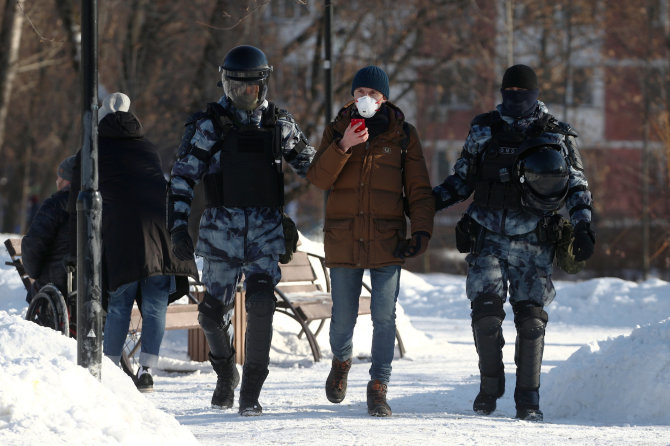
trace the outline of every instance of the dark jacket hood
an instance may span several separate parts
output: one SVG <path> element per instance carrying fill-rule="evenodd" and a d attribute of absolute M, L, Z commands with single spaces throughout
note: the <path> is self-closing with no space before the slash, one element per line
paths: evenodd
<path fill-rule="evenodd" d="M 98 129 L 99 136 L 106 138 L 117 139 L 125 139 L 140 138 L 144 136 L 143 128 L 137 117 L 133 114 L 129 112 L 116 111 L 107 115 L 100 121 Z"/>

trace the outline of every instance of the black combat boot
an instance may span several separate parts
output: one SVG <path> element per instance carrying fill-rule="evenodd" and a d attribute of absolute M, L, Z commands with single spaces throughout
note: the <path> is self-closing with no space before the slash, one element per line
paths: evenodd
<path fill-rule="evenodd" d="M 516 387 L 514 395 L 516 406 L 516 418 L 528 421 L 543 421 L 543 414 L 539 407 L 539 394 L 541 365 L 543 353 L 545 329 L 548 318 L 542 307 L 528 301 L 524 301 L 514 306 L 515 318 L 515 323 L 517 330 L 515 361 L 517 367 L 516 376 Z"/>
<path fill-rule="evenodd" d="M 488 415 L 495 411 L 497 399 L 503 396 L 505 389 L 505 378 L 502 351 L 505 342 L 502 331 L 502 323 L 505 316 L 502 299 L 494 295 L 486 295 L 477 298 L 472 305 L 472 328 L 475 344 L 479 359 L 480 381 L 480 390 L 473 403 L 473 409 L 477 414 Z"/>
<path fill-rule="evenodd" d="M 239 400 L 239 414 L 243 416 L 257 416 L 262 414 L 262 406 L 259 404 L 258 399 L 264 382 L 269 372 L 267 368 L 261 369 L 252 367 L 245 365 L 243 369 L 243 374 Z"/>
<path fill-rule="evenodd" d="M 348 374 L 352 364 L 352 360 L 340 361 L 335 358 L 333 358 L 330 372 L 327 379 L 325 387 L 327 399 L 333 403 L 339 403 L 344 400 L 346 395 Z"/>
<path fill-rule="evenodd" d="M 378 380 L 370 380 L 367 386 L 367 403 L 369 415 L 379 417 L 390 417 L 392 413 L 391 409 L 386 400 L 387 390 L 387 385 Z"/>
<path fill-rule="evenodd" d="M 217 383 L 212 397 L 211 404 L 213 408 L 232 408 L 234 401 L 234 390 L 239 383 L 240 379 L 239 373 L 235 364 L 235 355 L 234 353 L 228 358 L 215 359 L 210 352 L 209 359 L 215 372 L 217 373 Z"/>
<path fill-rule="evenodd" d="M 481 375 L 480 390 L 473 403 L 473 409 L 477 414 L 484 415 L 488 415 L 495 411 L 497 404 L 497 399 L 503 396 L 505 389 L 505 380 L 504 369 L 501 369 L 500 375 L 495 377 L 490 377 Z"/>

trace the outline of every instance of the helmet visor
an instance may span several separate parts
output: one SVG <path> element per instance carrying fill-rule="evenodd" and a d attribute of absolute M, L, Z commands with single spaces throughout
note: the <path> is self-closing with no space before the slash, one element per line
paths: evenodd
<path fill-rule="evenodd" d="M 257 108 L 263 102 L 267 86 L 265 79 L 248 79 L 243 81 L 228 78 L 224 75 L 223 82 L 224 92 L 232 101 L 235 106 L 239 109 L 248 111 Z"/>
<path fill-rule="evenodd" d="M 529 172 L 525 174 L 525 179 L 533 190 L 540 195 L 546 197 L 552 197 L 563 196 L 567 188 L 569 178 L 567 172 L 559 171 L 553 171 L 540 174 Z"/>

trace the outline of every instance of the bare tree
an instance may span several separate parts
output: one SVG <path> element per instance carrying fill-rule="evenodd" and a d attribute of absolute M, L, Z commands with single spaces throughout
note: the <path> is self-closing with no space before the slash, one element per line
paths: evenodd
<path fill-rule="evenodd" d="M 5 130 L 11 94 L 18 67 L 18 57 L 21 39 L 23 19 L 23 0 L 6 0 L 2 21 L 2 27 L 0 30 L 0 158 L 2 155 L 5 136 Z"/>

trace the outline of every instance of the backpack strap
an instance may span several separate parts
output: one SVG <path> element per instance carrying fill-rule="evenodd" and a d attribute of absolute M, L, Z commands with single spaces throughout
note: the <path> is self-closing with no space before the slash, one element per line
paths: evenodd
<path fill-rule="evenodd" d="M 273 129 L 275 134 L 273 140 L 273 157 L 277 171 L 281 173 L 282 169 L 282 140 L 281 127 L 277 123 L 280 116 L 286 116 L 287 112 L 284 110 L 279 108 L 272 102 L 268 100 L 268 106 L 263 113 L 261 119 L 261 127 L 271 129 Z"/>
<path fill-rule="evenodd" d="M 217 141 L 210 151 L 211 156 L 217 153 L 222 147 L 226 136 L 231 129 L 235 127 L 233 119 L 225 108 L 217 102 L 211 102 L 207 104 L 206 117 L 210 119 L 214 128 L 215 133 L 217 136 Z"/>
<path fill-rule="evenodd" d="M 400 142 L 401 152 L 401 173 L 402 183 L 403 205 L 405 214 L 409 217 L 410 216 L 409 209 L 409 204 L 406 192 L 405 165 L 406 158 L 407 154 L 407 149 L 409 144 L 410 138 L 410 124 L 405 121 L 404 120 L 402 126 L 404 135 Z"/>

